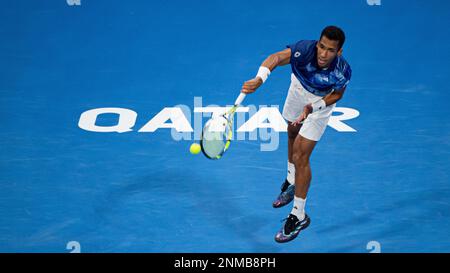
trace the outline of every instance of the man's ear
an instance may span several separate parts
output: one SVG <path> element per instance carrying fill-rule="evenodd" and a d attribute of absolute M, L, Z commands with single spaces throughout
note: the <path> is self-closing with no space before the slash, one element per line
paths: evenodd
<path fill-rule="evenodd" d="M 339 49 L 339 50 L 337 54 L 339 56 L 341 56 L 343 52 L 343 48 Z"/>

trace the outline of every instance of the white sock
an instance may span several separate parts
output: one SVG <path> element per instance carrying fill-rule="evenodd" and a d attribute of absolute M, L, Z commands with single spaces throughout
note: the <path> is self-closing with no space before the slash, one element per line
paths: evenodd
<path fill-rule="evenodd" d="M 287 181 L 292 185 L 296 184 L 295 183 L 295 165 L 292 163 L 288 161 L 287 179 Z"/>
<path fill-rule="evenodd" d="M 293 209 L 292 208 L 291 214 L 295 215 L 301 222 L 305 217 L 305 209 L 304 211 L 306 200 L 296 196 L 294 196 L 294 200 Z"/>

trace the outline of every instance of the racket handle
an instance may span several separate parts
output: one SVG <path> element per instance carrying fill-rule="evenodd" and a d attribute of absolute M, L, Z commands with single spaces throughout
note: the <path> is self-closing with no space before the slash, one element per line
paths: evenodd
<path fill-rule="evenodd" d="M 235 105 L 237 106 L 241 104 L 244 99 L 246 95 L 245 93 L 240 93 L 240 94 L 236 100 L 234 104 Z"/>

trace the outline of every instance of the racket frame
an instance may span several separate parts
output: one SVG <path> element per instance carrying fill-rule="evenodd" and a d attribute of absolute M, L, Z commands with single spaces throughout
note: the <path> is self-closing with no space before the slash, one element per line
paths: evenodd
<path fill-rule="evenodd" d="M 202 153 L 208 158 L 214 160 L 220 159 L 225 152 L 229 148 L 233 134 L 233 120 L 234 112 L 237 110 L 239 103 L 235 104 L 232 108 L 222 115 L 221 116 L 227 120 L 227 124 L 226 125 L 228 128 L 228 133 L 226 129 L 223 134 L 226 139 L 224 148 L 222 150 L 217 156 L 213 157 L 209 156 L 205 151 L 204 149 L 203 142 L 204 137 L 203 136 L 205 128 L 203 128 L 200 140 L 200 144 Z"/>

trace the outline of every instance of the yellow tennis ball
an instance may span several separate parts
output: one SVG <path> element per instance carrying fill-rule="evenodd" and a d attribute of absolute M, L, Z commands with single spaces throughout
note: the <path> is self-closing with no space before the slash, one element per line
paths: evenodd
<path fill-rule="evenodd" d="M 197 143 L 193 143 L 192 145 L 191 143 L 190 149 L 190 153 L 193 154 L 198 154 L 201 150 L 201 146 Z"/>

